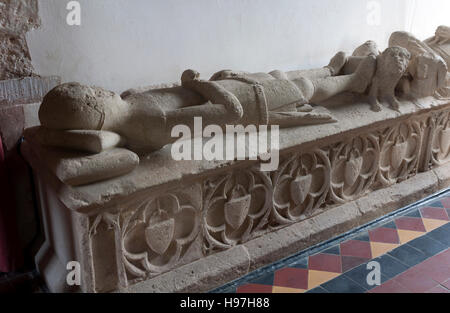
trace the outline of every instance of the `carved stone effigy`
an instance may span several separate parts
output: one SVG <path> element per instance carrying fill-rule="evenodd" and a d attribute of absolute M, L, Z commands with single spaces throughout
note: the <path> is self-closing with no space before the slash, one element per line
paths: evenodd
<path fill-rule="evenodd" d="M 391 41 L 399 43 L 379 55 L 375 43 L 369 42 L 358 48 L 351 58 L 338 53 L 327 68 L 317 70 L 252 74 L 232 71 L 219 72 L 208 81 L 201 81 L 193 70 L 183 73 L 182 86 L 146 91 L 129 91 L 119 97 L 99 89 L 90 89 L 73 84 L 61 87 L 46 97 L 41 114 L 42 127 L 27 130 L 21 150 L 35 171 L 47 240 L 37 256 L 38 266 L 51 291 L 66 291 L 66 264 L 71 261 L 80 261 L 82 270 L 81 292 L 137 291 L 206 291 L 268 263 L 335 236 L 450 185 L 450 177 L 445 170 L 450 159 L 450 100 L 441 92 L 450 85 L 438 83 L 428 97 L 411 97 L 421 90 L 415 75 L 419 56 L 437 67 L 419 78 L 426 84 L 440 74 L 443 64 L 439 51 L 430 56 L 412 51 L 401 41 L 413 35 L 395 32 Z M 276 170 L 262 171 L 258 160 L 175 161 L 172 157 L 165 127 L 191 119 L 193 114 L 200 114 L 211 124 L 220 120 L 212 110 L 216 108 L 229 123 L 280 124 L 280 164 Z M 140 117 L 120 110 L 136 110 L 137 106 L 164 98 L 171 99 L 165 112 L 151 106 Z M 91 121 L 75 112 L 64 121 L 59 119 L 62 111 L 77 109 L 80 103 L 92 109 Z M 141 138 L 135 138 L 146 121 L 156 132 Z M 128 129 L 120 114 L 133 120 L 135 129 Z M 432 44 L 420 43 L 433 52 L 438 39 Z M 398 68 L 389 68 L 392 60 L 397 60 Z M 370 83 L 354 80 L 370 77 Z M 67 101 L 56 107 L 62 96 Z M 439 36 L 448 34 L 440 27 Z M 374 61 L 384 65 L 376 68 Z"/>

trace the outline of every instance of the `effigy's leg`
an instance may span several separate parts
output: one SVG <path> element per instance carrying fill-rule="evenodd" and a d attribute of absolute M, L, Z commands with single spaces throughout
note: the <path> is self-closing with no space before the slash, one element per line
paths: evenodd
<path fill-rule="evenodd" d="M 355 73 L 358 67 L 363 60 L 367 57 L 371 55 L 376 56 L 381 55 L 377 44 L 373 41 L 366 41 L 365 43 L 355 49 L 352 56 L 348 57 L 347 62 L 344 67 L 341 73 L 344 75 L 347 75 Z"/>
<path fill-rule="evenodd" d="M 347 75 L 355 73 L 357 69 L 361 63 L 367 56 L 352 56 L 348 58 L 348 60 L 343 69 L 342 72 L 343 75 Z"/>
<path fill-rule="evenodd" d="M 347 61 L 347 55 L 343 52 L 339 52 L 331 59 L 329 64 L 323 68 L 318 69 L 306 70 L 301 70 L 286 72 L 285 74 L 285 78 L 281 77 L 276 77 L 278 71 L 274 71 L 270 73 L 277 78 L 281 78 L 286 79 L 293 80 L 301 78 L 314 79 L 318 79 L 330 77 L 338 75 L 341 71 Z"/>
<path fill-rule="evenodd" d="M 324 79 L 312 80 L 312 84 L 314 87 L 313 93 L 309 92 L 305 96 L 309 97 L 309 101 L 312 103 L 319 103 L 345 91 L 360 93 L 364 93 L 370 84 L 375 73 L 376 69 L 376 56 L 370 56 L 363 60 L 354 74 L 326 78 Z"/>

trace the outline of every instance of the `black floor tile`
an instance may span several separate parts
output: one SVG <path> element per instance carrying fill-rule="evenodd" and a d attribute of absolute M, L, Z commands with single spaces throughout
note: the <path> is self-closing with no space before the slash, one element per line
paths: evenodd
<path fill-rule="evenodd" d="M 289 267 L 296 268 L 307 269 L 308 267 L 308 257 L 305 257 L 301 259 L 290 265 L 289 266 Z"/>
<path fill-rule="evenodd" d="M 441 201 L 436 201 L 432 203 L 427 206 L 434 207 L 439 207 L 443 208 L 444 207 Z"/>
<path fill-rule="evenodd" d="M 429 236 L 434 239 L 449 247 L 450 247 L 450 223 L 449 223 L 445 225 L 428 233 L 428 237 Z"/>
<path fill-rule="evenodd" d="M 266 274 L 253 280 L 252 279 L 250 283 L 254 284 L 269 285 L 273 285 L 274 281 L 274 273 L 272 272 L 273 273 Z"/>
<path fill-rule="evenodd" d="M 417 208 L 416 210 L 413 210 L 413 211 L 406 214 L 403 216 L 412 217 L 420 218 L 422 217 L 420 212 Z"/>
<path fill-rule="evenodd" d="M 372 261 L 376 261 L 380 263 L 381 271 L 382 276 L 384 276 L 388 279 L 394 278 L 396 276 L 402 273 L 408 269 L 408 267 L 388 254 L 386 254 L 375 259 Z"/>
<path fill-rule="evenodd" d="M 336 255 L 340 255 L 340 245 L 336 245 L 332 247 L 320 253 L 332 254 Z"/>
<path fill-rule="evenodd" d="M 327 291 L 333 293 L 364 293 L 368 290 L 367 289 L 361 286 L 352 280 L 343 275 L 340 276 L 328 282 L 324 283 L 321 287 L 322 287 Z"/>
<path fill-rule="evenodd" d="M 345 273 L 344 275 L 361 286 L 368 290 L 370 290 L 378 286 L 372 286 L 368 285 L 367 281 L 367 277 L 371 271 L 367 269 L 367 263 L 365 263 Z M 382 275 L 381 276 L 381 282 L 382 284 L 387 281 L 390 279 Z"/>
<path fill-rule="evenodd" d="M 387 223 L 380 226 L 381 227 L 395 229 L 397 229 L 397 227 L 394 221 L 391 221 Z"/>
<path fill-rule="evenodd" d="M 352 240 L 356 240 L 370 242 L 370 238 L 368 232 L 365 232 L 361 234 L 356 236 L 357 237 L 352 238 Z"/>
<path fill-rule="evenodd" d="M 231 287 L 229 288 L 228 288 L 224 290 L 220 290 L 220 293 L 233 294 L 237 293 L 236 292 L 236 288 Z"/>
<path fill-rule="evenodd" d="M 434 256 L 447 248 L 447 246 L 440 242 L 427 235 L 423 236 L 415 239 L 409 242 L 408 245 L 419 250 L 423 253 L 428 257 Z"/>
<path fill-rule="evenodd" d="M 388 254 L 393 257 L 400 261 L 402 263 L 410 267 L 414 266 L 424 261 L 428 258 L 425 254 L 418 250 L 412 247 L 405 244 L 389 252 Z"/>
<path fill-rule="evenodd" d="M 320 287 L 317 287 L 306 292 L 304 293 L 329 293 L 328 291 L 323 288 L 319 286 Z"/>

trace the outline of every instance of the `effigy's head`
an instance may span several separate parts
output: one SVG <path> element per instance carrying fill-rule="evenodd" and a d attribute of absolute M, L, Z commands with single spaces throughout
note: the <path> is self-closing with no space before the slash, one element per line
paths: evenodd
<path fill-rule="evenodd" d="M 105 108 L 113 105 L 120 97 L 115 93 L 96 87 L 91 87 L 75 83 L 67 83 L 58 86 L 51 90 L 44 98 L 39 111 L 39 116 L 42 126 L 52 129 L 61 130 L 101 130 L 104 124 L 105 118 Z"/>
<path fill-rule="evenodd" d="M 394 46 L 395 47 L 390 47 L 385 50 L 380 56 L 378 66 L 380 69 L 386 73 L 395 74 L 404 74 L 408 67 L 411 58 L 411 54 L 405 48 Z"/>

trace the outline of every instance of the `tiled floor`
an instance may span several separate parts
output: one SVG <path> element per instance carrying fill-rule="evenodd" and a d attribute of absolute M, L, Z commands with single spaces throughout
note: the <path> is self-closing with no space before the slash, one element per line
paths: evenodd
<path fill-rule="evenodd" d="M 218 289 L 212 292 L 263 293 L 364 293 L 368 292 L 373 293 L 414 293 L 450 293 L 450 192 L 429 201 L 400 210 L 392 216 L 352 235 L 337 240 L 320 251 L 304 252 L 260 270 Z M 377 261 L 380 266 L 381 285 L 370 286 L 367 282 L 367 277 L 373 268 L 367 268 L 368 262 Z"/>

